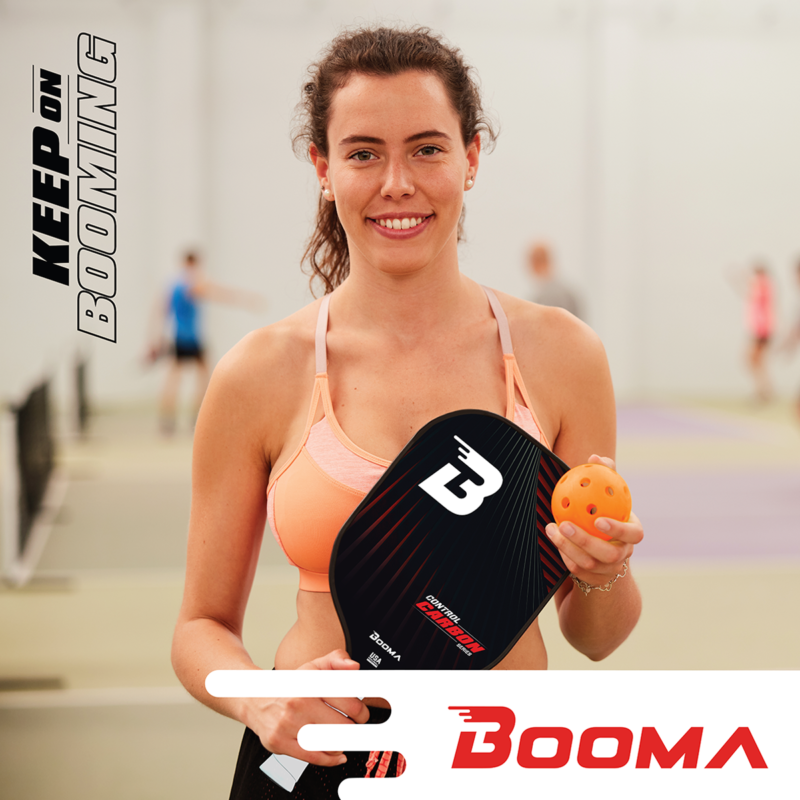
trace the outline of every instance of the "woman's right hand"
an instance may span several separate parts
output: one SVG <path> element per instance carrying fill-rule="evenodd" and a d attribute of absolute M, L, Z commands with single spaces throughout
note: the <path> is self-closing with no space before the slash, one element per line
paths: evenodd
<path fill-rule="evenodd" d="M 364 723 L 370 718 L 367 706 L 358 698 L 265 698 L 253 699 L 247 725 L 256 732 L 265 748 L 276 754 L 286 754 L 318 766 L 335 766 L 346 762 L 346 758 L 342 751 L 306 751 L 297 742 L 298 732 L 303 725 L 310 723 L 335 724 Z M 300 670 L 357 670 L 360 666 L 343 650 L 339 649 L 299 666 Z"/>

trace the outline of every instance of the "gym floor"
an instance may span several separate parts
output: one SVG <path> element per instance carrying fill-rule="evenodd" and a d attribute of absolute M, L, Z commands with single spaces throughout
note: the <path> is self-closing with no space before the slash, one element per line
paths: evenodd
<path fill-rule="evenodd" d="M 87 439 L 61 443 L 59 460 L 69 482 L 65 500 L 31 583 L 23 589 L 0 588 L 0 795 L 18 800 L 141 800 L 191 797 L 197 800 L 227 798 L 240 737 L 240 726 L 204 708 L 188 696 L 172 673 L 169 658 L 171 633 L 181 599 L 185 540 L 190 498 L 191 437 L 187 432 L 166 440 L 156 436 L 153 416 L 143 410 L 96 415 Z M 788 403 L 759 407 L 734 402 L 620 407 L 618 466 L 631 487 L 635 510 L 645 523 L 646 539 L 637 550 L 634 569 L 645 600 L 641 621 L 629 640 L 606 661 L 595 665 L 570 649 L 561 636 L 551 607 L 540 618 L 553 669 L 800 670 L 800 615 L 795 592 L 800 579 L 800 524 L 797 519 L 800 478 L 800 429 Z M 267 532 L 246 622 L 245 641 L 256 662 L 269 669 L 280 637 L 295 619 L 296 574 Z"/>

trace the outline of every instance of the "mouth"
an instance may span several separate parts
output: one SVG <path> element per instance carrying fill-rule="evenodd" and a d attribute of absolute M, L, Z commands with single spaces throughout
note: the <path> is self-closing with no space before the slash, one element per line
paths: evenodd
<path fill-rule="evenodd" d="M 427 225 L 428 221 L 433 218 L 434 214 L 415 214 L 417 215 L 401 216 L 367 217 L 367 219 L 383 233 L 390 235 L 397 231 L 402 236 L 404 232 L 408 235 L 422 231 Z"/>

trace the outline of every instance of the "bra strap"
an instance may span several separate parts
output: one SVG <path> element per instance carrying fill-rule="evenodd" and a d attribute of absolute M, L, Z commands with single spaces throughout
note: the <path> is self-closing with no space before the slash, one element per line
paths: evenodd
<path fill-rule="evenodd" d="M 483 285 L 482 287 L 488 299 L 494 316 L 497 323 L 502 349 L 504 355 L 513 355 L 513 349 L 508 321 L 505 313 L 493 290 Z"/>
<path fill-rule="evenodd" d="M 315 336 L 315 362 L 317 375 L 327 373 L 327 359 L 326 336 L 328 325 L 328 310 L 330 298 L 330 293 L 323 297 L 319 310 Z"/>
<path fill-rule="evenodd" d="M 529 411 L 540 433 L 541 441 L 546 447 L 550 447 L 527 392 L 513 350 L 508 321 L 505 313 L 493 290 L 488 287 L 483 286 L 497 323 L 504 357 L 506 389 L 506 416 L 513 420 L 515 415 L 516 393 L 518 388 L 525 406 Z"/>

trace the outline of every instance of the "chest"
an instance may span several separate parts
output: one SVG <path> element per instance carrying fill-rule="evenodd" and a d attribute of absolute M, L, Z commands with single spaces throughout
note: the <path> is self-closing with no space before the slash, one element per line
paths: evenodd
<path fill-rule="evenodd" d="M 390 353 L 366 348 L 331 358 L 328 371 L 331 400 L 337 421 L 349 439 L 368 452 L 391 461 L 418 430 L 435 417 L 460 409 L 477 408 L 504 414 L 506 406 L 506 388 L 501 351 L 492 344 L 453 349 L 431 347 Z"/>

